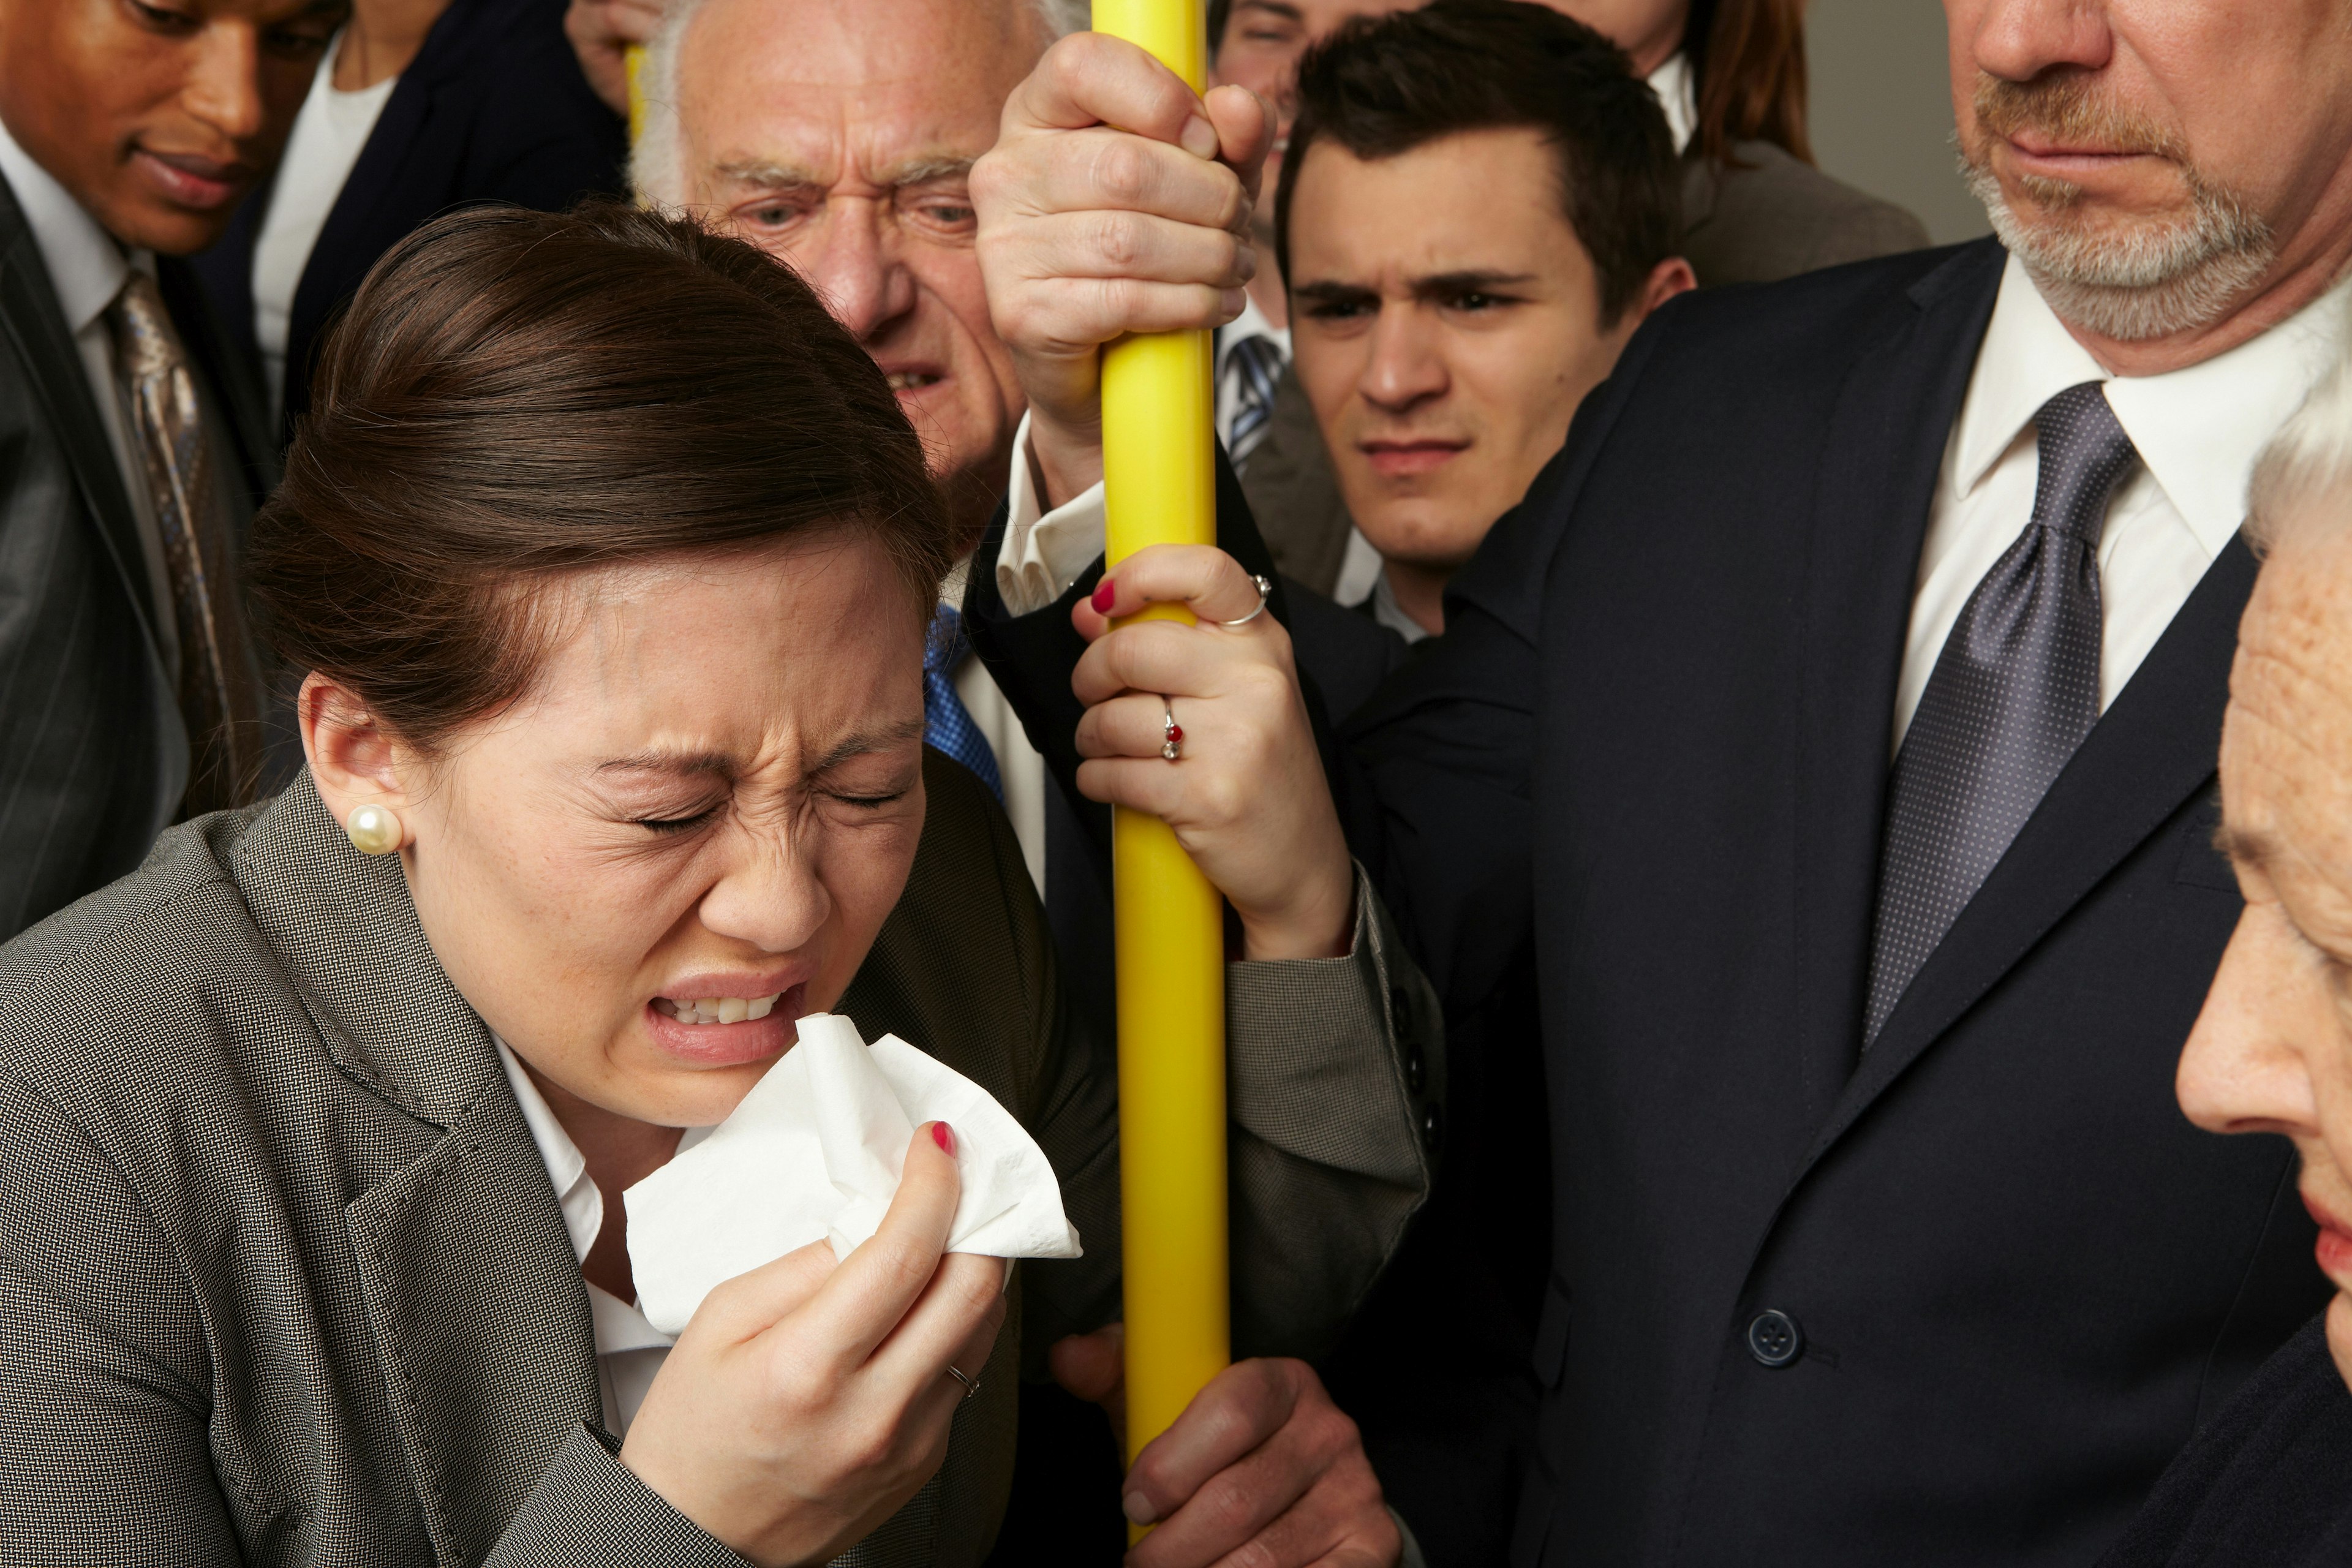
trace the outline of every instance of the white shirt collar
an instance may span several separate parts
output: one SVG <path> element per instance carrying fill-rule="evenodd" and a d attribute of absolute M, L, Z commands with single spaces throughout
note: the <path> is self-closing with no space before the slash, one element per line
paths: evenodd
<path fill-rule="evenodd" d="M 1696 132 L 1695 79 L 1686 55 L 1677 50 L 1646 79 L 1663 108 L 1677 156 L 1686 150 Z"/>
<path fill-rule="evenodd" d="M 2345 350 L 2352 279 L 2339 283 L 2294 315 L 2244 344 L 2197 365 L 2153 376 L 2112 377 L 2066 330 L 2014 256 L 2010 258 L 1955 433 L 1953 481 L 1958 496 L 1971 492 L 2029 427 L 2036 412 L 2054 394 L 2089 380 L 2105 383 L 2107 400 L 2156 483 L 2210 553 L 2218 554 L 2243 521 L 2247 483 L 2260 451 Z"/>
<path fill-rule="evenodd" d="M 29 226 L 70 331 L 78 336 L 103 313 L 120 292 L 133 261 L 120 245 L 57 180 L 16 142 L 4 124 L 0 124 L 0 169 Z M 138 258 L 145 270 L 152 270 L 152 260 L 142 252 Z"/>

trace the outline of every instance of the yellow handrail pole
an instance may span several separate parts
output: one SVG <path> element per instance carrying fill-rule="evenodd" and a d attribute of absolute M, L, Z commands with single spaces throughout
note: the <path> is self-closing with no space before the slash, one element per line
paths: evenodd
<path fill-rule="evenodd" d="M 646 50 L 643 45 L 629 45 L 623 53 L 627 89 L 629 139 L 633 147 L 642 134 L 645 121 L 645 90 L 640 78 Z"/>
<path fill-rule="evenodd" d="M 1172 1424 L 1195 1394 L 1230 1362 L 1222 900 L 1162 820 L 1118 808 L 1112 826 L 1124 1255 L 1128 1458 Z M 1109 565 L 1152 543 L 1215 543 L 1211 333 L 1198 331 L 1126 338 L 1105 348 L 1100 369 Z M 1199 92 L 1206 57 L 1202 0 L 1093 0 L 1093 28 L 1140 44 Z M 1145 616 L 1191 620 L 1181 608 L 1159 605 Z"/>

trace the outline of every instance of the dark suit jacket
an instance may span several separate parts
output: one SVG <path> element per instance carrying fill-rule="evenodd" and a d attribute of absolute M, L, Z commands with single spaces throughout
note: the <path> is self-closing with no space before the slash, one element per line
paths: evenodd
<path fill-rule="evenodd" d="M 189 768 L 189 744 L 157 631 L 173 611 L 155 602 L 137 521 L 94 395 L 34 237 L 5 182 L 0 180 L 0 940 L 136 867 L 180 807 Z M 230 519 L 233 549 L 241 549 L 244 523 L 274 476 L 274 447 L 264 431 L 259 390 L 227 348 L 184 264 L 165 258 L 157 267 L 162 293 L 202 382 L 208 409 L 225 415 L 226 449 L 238 453 L 242 514 Z"/>
<path fill-rule="evenodd" d="M 1906 211 L 1841 183 L 1768 142 L 1736 142 L 1730 162 L 1716 164 L 1695 152 L 1682 159 L 1682 253 L 1691 264 L 1700 286 L 1774 281 L 1827 267 L 1923 248 L 1930 242 L 1924 226 Z M 1251 457 L 1243 482 L 1252 510 L 1276 562 L 1286 572 L 1325 595 L 1334 593 L 1352 522 L 1311 408 L 1293 370 L 1286 366 L 1277 387 L 1269 430 Z"/>
<path fill-rule="evenodd" d="M 2324 1318 L 2310 1322 L 2256 1373 L 2168 1469 L 2123 1539 L 2100 1562 L 2100 1568 L 2341 1568 L 2352 1555 L 2352 1398 L 2329 1352 Z"/>
<path fill-rule="evenodd" d="M 282 435 L 308 405 L 310 373 L 319 339 L 380 255 L 428 218 L 458 205 L 489 201 L 559 212 L 587 195 L 625 193 L 625 126 L 587 87 L 562 29 L 565 0 L 452 0 L 398 81 L 320 232 L 298 285 L 289 317 Z M 272 191 L 267 184 L 245 202 L 223 240 L 195 263 L 224 323 L 257 365 L 251 291 L 254 255 Z"/>
<path fill-rule="evenodd" d="M 0 1553 L 16 1563 L 737 1565 L 737 1558 L 636 1480 L 602 1431 L 590 1307 L 557 1202 L 484 1026 L 440 970 L 394 862 L 352 851 L 306 776 L 263 811 L 207 816 L 168 835 L 144 868 L 0 949 Z M 1054 960 L 1010 826 L 970 774 L 929 754 L 927 824 L 908 887 L 840 1005 L 869 1035 L 896 1030 L 983 1086 L 1033 1130 L 1059 1175 L 1085 1258 L 1024 1264 L 980 1393 L 959 1411 L 943 1470 L 866 1542 L 862 1565 L 975 1564 L 988 1549 L 1012 1465 L 1015 1374 L 1056 1336 L 1116 1316 L 1119 1247 L 1114 1087 L 1072 1043 L 1053 987 Z M 1435 1010 L 1366 890 L 1354 955 L 1337 962 L 1232 965 L 1235 1332 L 1245 1351 L 1310 1352 L 1362 1294 L 1427 1185 L 1403 1061 Z"/>
<path fill-rule="evenodd" d="M 1517 1563 L 2087 1564 L 2115 1538 L 2172 1455 L 2322 1300 L 2286 1144 L 2198 1132 L 2173 1102 L 2174 1065 L 2241 906 L 2212 838 L 2216 746 L 2237 619 L 2255 569 L 2242 544 L 2221 556 L 1906 993 L 1866 1058 L 1858 1053 L 1895 688 L 1934 482 L 1998 289 L 2003 253 L 1988 242 L 1676 300 L 1645 326 L 1534 487 L 1452 586 L 1447 630 L 1356 719 L 1374 813 L 1351 826 L 1453 1010 L 1512 989 L 1515 953 L 1532 942 L 1552 1134 L 1552 1277 L 1533 1358 L 1544 1391 L 1539 1460 L 1523 1501 Z"/>

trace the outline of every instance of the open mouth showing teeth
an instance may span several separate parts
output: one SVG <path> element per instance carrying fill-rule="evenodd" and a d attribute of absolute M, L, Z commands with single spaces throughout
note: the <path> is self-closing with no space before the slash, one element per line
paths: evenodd
<path fill-rule="evenodd" d="M 765 1018 L 772 1009 L 782 993 L 752 998 L 731 997 L 682 1000 L 662 997 L 654 998 L 654 1006 L 666 1016 L 684 1024 L 730 1024 Z"/>
<path fill-rule="evenodd" d="M 924 372 L 893 372 L 886 374 L 886 382 L 890 390 L 896 393 L 921 388 L 935 384 L 944 378 L 940 374 Z"/>

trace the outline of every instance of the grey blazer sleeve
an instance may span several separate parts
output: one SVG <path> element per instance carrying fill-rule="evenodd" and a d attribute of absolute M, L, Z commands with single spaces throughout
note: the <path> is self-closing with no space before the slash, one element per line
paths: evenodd
<path fill-rule="evenodd" d="M 1357 927 L 1351 954 L 1332 960 L 1229 963 L 1226 973 L 1230 1240 L 1234 1354 L 1315 1356 L 1328 1350 L 1394 1251 L 1430 1187 L 1444 1085 L 1442 1022 L 1433 992 L 1405 953 L 1388 912 L 1359 868 Z M 1090 1331 L 1118 1318 L 1120 1244 L 1114 1056 L 1106 1044 L 1066 1035 L 1055 1051 L 1042 1117 L 1032 1126 L 1063 1181 L 1066 1210 L 1080 1232 L 1087 1257 L 1075 1260 L 1032 1260 L 1022 1264 L 1025 1364 L 1030 1376 L 1043 1376 L 1043 1353 L 1063 1333 Z"/>
<path fill-rule="evenodd" d="M 215 1351 L 184 1267 L 132 1183 L 68 1117 L 17 1085 L 0 1081 L 0 1137 L 11 1153 L 0 1183 L 0 1560 L 21 1563 L 236 1568 L 247 1561 L 239 1541 L 299 1535 L 305 1521 L 265 1466 L 208 1424 Z M 743 1567 L 745 1560 L 693 1524 L 628 1470 L 598 1436 L 579 1426 L 560 1447 L 487 1561 L 498 1568 Z"/>
<path fill-rule="evenodd" d="M 1443 1025 L 1434 992 L 1409 957 L 1383 903 L 1359 866 L 1354 949 L 1343 959 L 1231 963 L 1227 970 L 1228 1093 L 1232 1120 L 1229 1151 L 1234 1354 L 1317 1356 L 1328 1350 L 1402 1239 L 1407 1224 L 1430 1191 L 1444 1094 Z"/>

